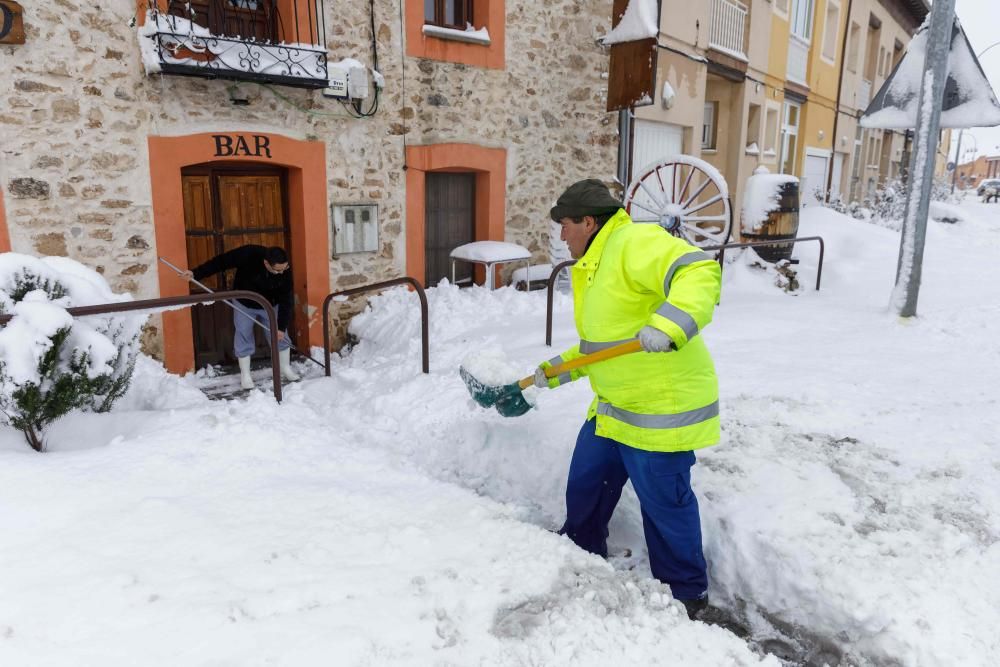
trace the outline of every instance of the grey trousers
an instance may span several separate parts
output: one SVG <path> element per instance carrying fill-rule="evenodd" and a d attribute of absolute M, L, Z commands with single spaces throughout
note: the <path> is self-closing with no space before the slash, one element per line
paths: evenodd
<path fill-rule="evenodd" d="M 250 357 L 255 349 L 255 328 L 254 319 L 265 327 L 269 326 L 266 313 L 263 309 L 248 307 L 242 304 L 237 304 L 239 309 L 234 309 L 234 323 L 235 327 L 234 344 L 234 350 L 237 357 Z M 290 342 L 286 332 L 285 337 L 277 343 L 280 351 L 290 348 Z M 275 306 L 276 314 L 279 306 Z"/>

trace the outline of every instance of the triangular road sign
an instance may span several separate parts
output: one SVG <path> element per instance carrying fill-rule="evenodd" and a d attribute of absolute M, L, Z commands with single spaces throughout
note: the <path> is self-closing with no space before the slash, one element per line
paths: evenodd
<path fill-rule="evenodd" d="M 1000 105 L 957 19 L 953 26 L 948 72 L 940 124 L 941 129 L 980 127 L 1000 125 Z M 912 129 L 916 127 L 918 99 L 922 79 L 930 74 L 930 68 L 924 67 L 929 26 L 925 23 L 913 37 L 904 56 L 883 84 L 862 116 L 860 122 L 863 127 L 886 129 Z"/>

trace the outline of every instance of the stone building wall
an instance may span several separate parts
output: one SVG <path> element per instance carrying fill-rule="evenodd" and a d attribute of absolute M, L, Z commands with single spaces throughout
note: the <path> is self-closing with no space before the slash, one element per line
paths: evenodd
<path fill-rule="evenodd" d="M 549 225 L 546 210 L 566 184 L 583 177 L 613 178 L 617 149 L 615 114 L 605 113 L 607 54 L 595 41 L 610 28 L 611 0 L 583 3 L 572 0 L 506 0 L 506 69 L 498 70 L 401 56 L 403 30 L 397 0 L 375 0 L 379 69 L 387 81 L 375 117 L 352 119 L 340 103 L 316 91 L 238 83 L 249 104 L 235 107 L 229 99 L 230 81 L 145 74 L 140 56 L 134 0 L 112 0 L 99 6 L 78 0 L 59 0 L 25 6 L 26 45 L 0 47 L 0 168 L 12 250 L 37 255 L 66 255 L 101 271 L 113 288 L 144 299 L 159 296 L 147 144 L 148 135 L 183 135 L 209 131 L 266 131 L 326 143 L 329 204 L 373 202 L 379 205 L 380 245 L 378 252 L 344 255 L 330 264 L 331 287 L 337 290 L 405 273 L 406 186 L 403 146 L 455 142 L 507 149 L 506 240 L 529 246 L 538 260 L 547 260 Z M 327 44 L 331 63 L 349 56 L 372 65 L 368 1 L 326 1 Z M 147 337 L 147 348 L 154 353 L 160 349 L 155 320 Z"/>

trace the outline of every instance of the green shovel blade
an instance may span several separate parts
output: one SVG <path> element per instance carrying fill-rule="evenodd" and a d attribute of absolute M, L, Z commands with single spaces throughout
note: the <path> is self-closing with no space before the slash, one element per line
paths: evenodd
<path fill-rule="evenodd" d="M 495 407 L 502 416 L 509 417 L 521 416 L 531 409 L 531 405 L 526 400 L 517 382 L 501 386 L 487 385 L 476 378 L 464 368 L 460 368 L 459 372 L 475 402 L 484 408 Z"/>
<path fill-rule="evenodd" d="M 502 416 L 507 417 L 518 417 L 528 412 L 532 407 L 524 397 L 522 392 L 516 382 L 503 388 L 511 390 L 496 401 L 495 407 Z"/>

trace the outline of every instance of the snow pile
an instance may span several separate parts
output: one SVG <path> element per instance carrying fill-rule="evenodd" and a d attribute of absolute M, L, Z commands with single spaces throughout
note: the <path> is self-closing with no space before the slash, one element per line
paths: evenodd
<path fill-rule="evenodd" d="M 658 19 L 659 11 L 659 3 L 655 0 L 630 0 L 620 20 L 610 33 L 601 40 L 604 45 L 609 45 L 658 37 L 659 31 Z"/>
<path fill-rule="evenodd" d="M 812 290 L 818 254 L 814 244 L 796 248 L 799 277 L 805 284 L 794 299 L 773 288 L 773 276 L 736 259 L 726 267 L 722 303 L 705 335 L 720 373 L 725 437 L 721 445 L 701 452 L 693 474 L 702 506 L 713 599 L 750 628 L 755 646 L 782 647 L 796 661 L 829 653 L 829 663 L 984 664 L 1000 648 L 993 629 L 1000 621 L 997 573 L 989 564 L 1000 544 L 1000 496 L 989 478 L 1000 466 L 999 423 L 990 388 L 1000 385 L 1000 350 L 992 333 L 1000 310 L 982 305 L 999 303 L 1000 268 L 990 257 L 1000 245 L 1000 226 L 973 222 L 961 228 L 930 223 L 919 322 L 901 328 L 885 310 L 895 271 L 900 235 L 882 227 L 858 222 L 818 206 L 801 214 L 800 234 L 824 236 L 827 244 L 822 292 Z M 352 439 L 372 441 L 436 479 L 459 484 L 514 507 L 518 518 L 553 529 L 562 523 L 565 476 L 574 441 L 591 394 L 585 380 L 553 391 L 524 390 L 538 407 L 515 421 L 474 406 L 454 373 L 469 346 L 484 347 L 524 375 L 574 342 L 570 299 L 557 295 L 555 345 L 544 347 L 543 294 L 448 289 L 429 291 L 433 323 L 445 320 L 432 335 L 432 375 L 420 376 L 412 336 L 418 324 L 415 297 L 402 292 L 382 295 L 352 329 L 362 342 L 333 373 L 344 390 L 329 390 L 339 428 Z M 611 551 L 644 554 L 641 515 L 629 490 L 611 526 Z M 954 266 L 988 266 L 988 275 L 955 295 Z M 369 393 L 360 388 L 372 373 L 395 388 L 389 393 Z M 954 369 L 966 367 L 982 368 L 974 381 Z M 646 573 L 642 559 L 626 564 Z"/>
<path fill-rule="evenodd" d="M 759 232 L 769 213 L 779 207 L 782 187 L 787 183 L 798 183 L 797 177 L 781 174 L 758 173 L 749 177 L 746 182 L 741 220 L 743 232 L 752 233 Z"/>
<path fill-rule="evenodd" d="M 417 294 L 402 288 L 381 293 L 350 327 L 360 342 L 334 364 L 333 376 L 290 385 L 280 407 L 262 391 L 229 403 L 186 402 L 187 380 L 164 384 L 172 401 L 136 400 L 127 412 L 67 416 L 53 427 L 53 456 L 31 457 L 0 436 L 0 570 L 0 664 L 77 664 L 82 656 L 105 665 L 142 664 L 318 664 L 334 655 L 345 664 L 607 664 L 778 665 L 770 650 L 797 664 L 989 665 L 1000 651 L 1000 489 L 1000 418 L 995 405 L 1000 378 L 1000 284 L 998 207 L 966 202 L 963 225 L 929 224 L 919 319 L 903 327 L 887 311 L 900 234 L 816 207 L 801 212 L 800 233 L 825 237 L 827 248 L 822 291 L 804 288 L 793 298 L 771 287 L 771 277 L 735 259 L 725 269 L 722 302 L 704 335 L 719 373 L 724 437 L 719 446 L 699 451 L 692 481 L 701 505 L 713 603 L 749 630 L 749 645 L 720 628 L 686 621 L 666 587 L 648 579 L 640 508 L 627 488 L 611 526 L 609 562 L 590 556 L 552 532 L 563 521 L 565 480 L 573 445 L 592 393 L 585 379 L 555 390 L 525 389 L 537 407 L 515 420 L 475 406 L 456 370 L 464 360 L 498 381 L 523 376 L 576 341 L 570 296 L 555 294 L 554 347 L 544 346 L 545 293 L 441 286 L 427 291 L 431 314 L 431 374 L 421 374 Z M 800 277 L 809 284 L 818 267 L 815 245 L 795 250 Z M 142 362 L 135 383 L 155 395 L 163 370 Z M 967 282 L 955 267 L 978 266 L 977 280 Z"/>
<path fill-rule="evenodd" d="M 77 664 L 128 665 L 140 654 L 144 665 L 211 664 L 325 664 L 333 654 L 343 664 L 601 665 L 626 654 L 646 664 L 661 661 L 700 665 L 779 665 L 774 658 L 762 659 L 723 629 L 688 622 L 667 588 L 639 573 L 622 573 L 555 534 L 516 519 L 517 508 L 429 478 L 385 446 L 407 436 L 392 427 L 381 393 L 395 380 L 341 365 L 337 377 L 289 387 L 282 406 L 261 392 L 244 401 L 156 411 L 71 416 L 46 461 L 0 448 L 0 500 L 3 504 L 0 564 L 4 572 L 0 609 L 0 664 Z M 422 405 L 427 417 L 472 413 L 464 403 L 435 403 L 443 397 L 427 392 Z M 427 378 L 405 363 L 398 376 L 450 386 L 459 381 L 453 370 Z M 369 405 L 365 436 L 359 439 L 354 400 L 364 394 Z M 392 294 L 383 302 L 411 311 L 406 295 Z M 73 451 L 81 440 L 101 445 L 100 449 Z M 337 405 L 351 402 L 350 420 Z"/>

